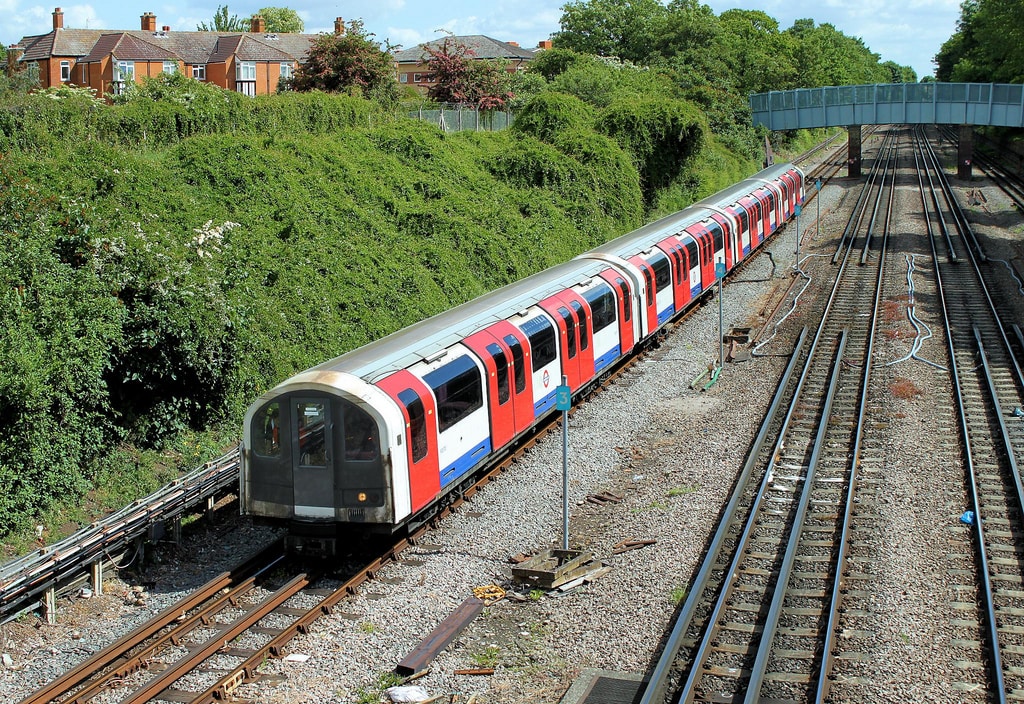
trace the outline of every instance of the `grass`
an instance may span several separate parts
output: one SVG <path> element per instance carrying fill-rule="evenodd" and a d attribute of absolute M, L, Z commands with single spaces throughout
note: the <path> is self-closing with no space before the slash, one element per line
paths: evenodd
<path fill-rule="evenodd" d="M 668 498 L 690 494 L 695 492 L 700 488 L 697 486 L 691 486 L 686 485 L 678 487 L 672 487 L 667 493 Z"/>
<path fill-rule="evenodd" d="M 498 647 L 493 645 L 489 645 L 481 651 L 471 654 L 470 659 L 474 665 L 480 668 L 493 668 L 498 664 L 500 651 Z"/>
<path fill-rule="evenodd" d="M 679 605 L 688 595 L 688 587 L 674 587 L 671 591 L 670 596 L 674 605 Z"/>
<path fill-rule="evenodd" d="M 370 634 L 375 632 L 379 629 L 375 624 L 368 622 L 361 622 L 359 628 L 363 633 Z"/>
<path fill-rule="evenodd" d="M 531 589 L 528 596 L 530 600 L 534 601 L 538 601 L 543 598 L 545 594 L 544 590 L 537 588 L 533 588 L 535 589 Z"/>
<path fill-rule="evenodd" d="M 393 672 L 385 672 L 379 674 L 375 684 L 358 688 L 355 693 L 357 704 L 376 704 L 380 702 L 384 691 L 390 687 L 400 685 L 403 680 L 400 676 Z"/>

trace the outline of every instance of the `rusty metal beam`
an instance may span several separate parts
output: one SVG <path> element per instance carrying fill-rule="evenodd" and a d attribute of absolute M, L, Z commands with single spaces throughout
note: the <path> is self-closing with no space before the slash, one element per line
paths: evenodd
<path fill-rule="evenodd" d="M 398 674 L 411 675 L 424 669 L 438 654 L 444 650 L 447 646 L 484 608 L 484 602 L 476 597 L 470 597 L 465 600 L 454 612 L 445 619 L 408 655 L 398 664 L 395 670 Z"/>

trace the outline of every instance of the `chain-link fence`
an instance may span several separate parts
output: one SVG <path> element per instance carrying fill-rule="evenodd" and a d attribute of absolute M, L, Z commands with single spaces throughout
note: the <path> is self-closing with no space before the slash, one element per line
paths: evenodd
<path fill-rule="evenodd" d="M 429 122 L 439 127 L 446 132 L 454 132 L 468 130 L 480 131 L 478 130 L 493 131 L 505 129 L 511 125 L 513 120 L 513 112 L 506 110 L 481 110 L 471 105 L 457 104 L 444 104 L 440 105 L 422 106 L 416 110 L 408 113 L 410 117 Z"/>

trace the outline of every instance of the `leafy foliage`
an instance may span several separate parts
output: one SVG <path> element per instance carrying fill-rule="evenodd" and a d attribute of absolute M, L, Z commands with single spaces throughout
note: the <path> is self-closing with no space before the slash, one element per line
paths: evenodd
<path fill-rule="evenodd" d="M 271 6 L 262 8 L 256 13 L 264 18 L 267 32 L 276 33 L 302 33 L 305 28 L 304 22 L 296 11 L 290 8 Z"/>
<path fill-rule="evenodd" d="M 936 77 L 939 81 L 1024 83 L 1024 5 L 1013 0 L 964 0 L 956 33 L 944 43 L 936 57 Z"/>
<path fill-rule="evenodd" d="M 426 62 L 430 80 L 434 82 L 428 89 L 428 98 L 445 103 L 469 103 L 480 109 L 502 109 L 514 96 L 510 89 L 505 62 L 474 59 L 474 51 L 453 36 L 447 35 L 438 46 L 426 45 L 424 49 L 427 58 Z"/>
<path fill-rule="evenodd" d="M 301 64 L 291 79 L 282 82 L 282 89 L 300 91 L 319 90 L 329 92 L 353 91 L 357 94 L 368 95 L 381 95 L 389 92 L 393 98 L 397 99 L 397 83 L 390 49 L 373 40 L 373 34 L 366 31 L 361 20 L 350 20 L 343 34 L 324 34 L 315 39 L 305 62 Z"/>
<path fill-rule="evenodd" d="M 229 15 L 228 5 L 218 6 L 211 23 L 204 22 L 197 25 L 197 31 L 238 32 L 243 32 L 249 30 L 249 22 L 240 18 L 236 15 Z"/>

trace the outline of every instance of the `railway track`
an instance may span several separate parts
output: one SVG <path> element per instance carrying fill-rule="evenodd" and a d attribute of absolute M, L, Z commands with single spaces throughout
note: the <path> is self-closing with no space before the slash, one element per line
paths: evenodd
<path fill-rule="evenodd" d="M 827 690 L 828 661 L 822 667 L 822 654 L 832 652 L 831 640 L 843 590 L 842 563 L 850 544 L 848 509 L 854 505 L 864 412 L 867 400 L 872 342 L 884 269 L 885 216 L 892 201 L 897 145 L 893 136 L 885 144 L 884 168 L 875 168 L 842 243 L 835 283 L 819 327 L 810 345 L 798 344 L 764 425 L 752 449 L 722 523 L 641 701 L 755 701 L 762 697 L 785 701 L 803 701 L 822 697 Z M 858 257 L 874 266 L 855 266 Z"/>
<path fill-rule="evenodd" d="M 1024 504 L 1020 465 L 1024 457 L 1024 425 L 1017 415 L 1024 397 L 1024 379 L 1014 347 L 1016 332 L 1003 322 L 986 280 L 995 264 L 986 258 L 955 199 L 947 201 L 948 212 L 936 212 L 935 217 L 953 220 L 958 226 L 949 230 L 948 237 L 932 236 L 931 241 L 953 368 L 952 383 L 964 447 L 977 584 L 961 584 L 965 593 L 974 593 L 977 609 L 964 628 L 963 640 L 980 642 L 981 658 L 963 669 L 976 675 L 967 679 L 984 685 L 1001 702 L 1024 698 L 1024 526 L 1021 521 Z M 943 177 L 931 149 L 926 149 L 930 167 Z"/>

